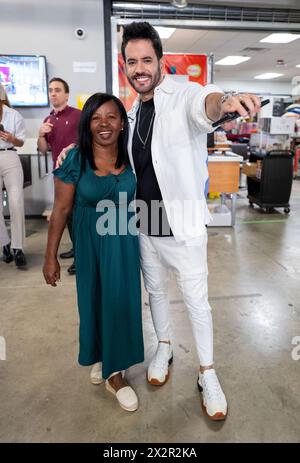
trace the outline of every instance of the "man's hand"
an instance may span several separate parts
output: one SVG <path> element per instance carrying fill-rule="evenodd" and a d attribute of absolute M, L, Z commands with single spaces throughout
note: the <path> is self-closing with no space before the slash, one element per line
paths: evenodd
<path fill-rule="evenodd" d="M 53 128 L 53 124 L 51 123 L 50 122 L 50 118 L 48 118 L 46 122 L 42 124 L 42 125 L 39 130 L 39 137 L 45 137 L 46 134 L 51 132 Z"/>
<path fill-rule="evenodd" d="M 232 120 L 232 121 L 225 122 L 222 124 L 220 124 L 220 126 L 225 132 L 230 131 L 236 128 L 237 126 L 236 120 Z"/>
<path fill-rule="evenodd" d="M 253 94 L 249 94 L 245 93 L 245 94 L 232 95 L 224 101 L 221 105 L 221 109 L 220 118 L 226 113 L 231 112 L 237 112 L 243 117 L 247 117 L 249 114 L 252 118 L 260 109 L 261 102 L 260 98 Z"/>
<path fill-rule="evenodd" d="M 57 159 L 55 167 L 56 168 L 60 167 L 68 154 L 69 151 L 76 146 L 75 143 L 73 143 L 69 145 L 62 150 Z"/>
<path fill-rule="evenodd" d="M 253 94 L 241 94 L 226 96 L 220 93 L 212 93 L 207 96 L 205 102 L 205 106 L 207 117 L 213 121 L 218 120 L 223 117 L 225 113 L 232 112 L 238 112 L 242 117 L 253 116 L 260 110 L 261 102 L 260 98 Z"/>

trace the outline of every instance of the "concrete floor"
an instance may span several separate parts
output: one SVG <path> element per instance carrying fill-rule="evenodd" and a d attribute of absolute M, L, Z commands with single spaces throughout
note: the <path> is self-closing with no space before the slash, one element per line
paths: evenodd
<path fill-rule="evenodd" d="M 237 442 L 296 442 L 300 440 L 300 360 L 292 360 L 292 339 L 300 333 L 300 180 L 294 180 L 291 202 L 291 213 L 287 217 L 281 208 L 271 214 L 264 214 L 258 208 L 250 209 L 245 197 L 239 197 L 237 207 L 237 223 L 235 228 L 209 228 L 209 274 L 210 301 L 213 308 L 215 343 L 215 361 L 221 382 L 229 403 L 229 414 L 225 423 L 210 422 L 202 413 L 196 382 L 197 372 L 197 359 L 186 312 L 180 295 L 172 281 L 170 292 L 174 337 L 174 362 L 168 383 L 162 388 L 150 387 L 145 380 L 146 368 L 156 348 L 156 340 L 145 296 L 143 306 L 145 349 L 145 363 L 132 368 L 127 375 L 140 398 L 140 409 L 135 413 L 131 414 L 120 409 L 115 399 L 102 385 L 94 386 L 89 383 L 89 369 L 77 365 L 78 323 L 74 278 L 65 273 L 70 261 L 62 261 L 62 283 L 55 289 L 44 284 L 41 271 L 48 224 L 43 220 L 27 220 L 27 245 L 28 271 L 17 270 L 13 264 L 0 263 L 0 335 L 6 339 L 7 360 L 0 362 L 0 442 L 150 442 L 154 443 Z M 65 234 L 61 249 L 68 250 L 68 238 Z"/>

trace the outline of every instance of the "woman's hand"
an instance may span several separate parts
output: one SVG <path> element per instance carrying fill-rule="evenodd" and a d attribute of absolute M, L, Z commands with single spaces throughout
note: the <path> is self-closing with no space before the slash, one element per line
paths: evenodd
<path fill-rule="evenodd" d="M 14 144 L 15 137 L 9 132 L 5 131 L 0 131 L 0 138 L 6 142 Z"/>
<path fill-rule="evenodd" d="M 69 151 L 76 146 L 74 142 L 63 149 L 60 153 L 57 159 L 55 167 L 56 168 L 60 167 L 68 154 Z"/>
<path fill-rule="evenodd" d="M 57 286 L 55 282 L 60 281 L 60 266 L 58 261 L 57 258 L 46 258 L 45 261 L 43 268 L 43 273 L 46 283 L 51 285 L 52 286 Z"/>

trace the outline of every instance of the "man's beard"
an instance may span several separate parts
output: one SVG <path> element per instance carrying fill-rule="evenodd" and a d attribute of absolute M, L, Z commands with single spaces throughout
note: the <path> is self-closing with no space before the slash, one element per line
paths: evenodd
<path fill-rule="evenodd" d="M 159 66 L 157 71 L 153 77 L 151 84 L 147 87 L 143 88 L 139 87 L 137 87 L 136 82 L 136 77 L 143 77 L 141 76 L 149 77 L 149 75 L 145 73 L 146 74 L 139 74 L 135 75 L 132 79 L 127 76 L 127 78 L 130 84 L 138 94 L 147 94 L 153 91 L 160 81 L 161 80 L 162 72 L 160 67 Z"/>

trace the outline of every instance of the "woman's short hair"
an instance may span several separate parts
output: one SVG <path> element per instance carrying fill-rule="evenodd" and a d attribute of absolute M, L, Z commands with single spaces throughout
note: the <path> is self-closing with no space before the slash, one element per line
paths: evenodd
<path fill-rule="evenodd" d="M 115 167 L 119 169 L 123 164 L 128 162 L 127 141 L 128 137 L 128 120 L 126 111 L 121 101 L 113 95 L 105 93 L 95 93 L 86 101 L 82 110 L 79 126 L 78 148 L 83 160 L 83 170 L 85 165 L 85 159 L 87 159 L 92 169 L 96 170 L 96 166 L 93 154 L 92 135 L 90 128 L 91 119 L 96 110 L 105 103 L 110 101 L 114 101 L 118 109 L 121 119 L 123 122 L 123 129 L 120 133 L 118 139 L 118 152 Z"/>

